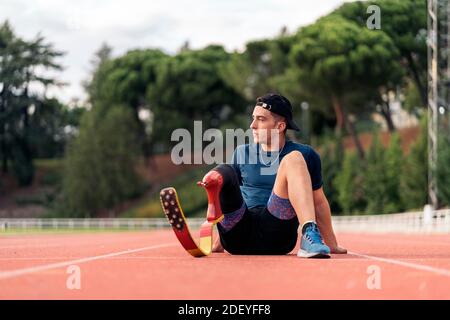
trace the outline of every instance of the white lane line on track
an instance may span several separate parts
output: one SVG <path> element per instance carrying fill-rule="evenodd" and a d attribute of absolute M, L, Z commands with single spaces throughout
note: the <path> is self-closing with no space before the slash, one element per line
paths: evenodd
<path fill-rule="evenodd" d="M 0 261 L 26 261 L 45 260 L 65 260 L 73 258 L 81 259 L 82 258 L 74 257 L 22 257 L 18 258 L 0 258 Z M 169 259 L 173 259 L 180 260 L 180 257 L 176 257 L 172 256 L 168 257 L 164 256 L 158 257 L 141 257 L 132 256 L 128 257 L 112 257 L 109 259 L 116 260 L 144 259 L 151 260 Z M 362 259 L 360 260 L 364 260 L 366 259 Z"/>
<path fill-rule="evenodd" d="M 422 245 L 426 244 L 427 245 L 439 245 L 450 246 L 450 242 L 440 241 L 428 241 L 424 239 L 422 240 L 417 240 L 405 238 L 406 239 L 389 237 L 388 240 L 392 242 L 393 241 L 401 242 L 402 243 L 406 242 L 411 243 L 418 243 Z M 371 241 L 370 239 L 366 239 L 367 241 Z M 379 234 L 384 236 L 386 236 L 383 234 Z M 386 238 L 387 237 L 383 238 L 386 239 Z"/>
<path fill-rule="evenodd" d="M 0 246 L 0 250 L 5 249 L 25 249 L 32 248 L 41 249 L 45 248 L 72 247 L 77 247 L 85 245 L 89 245 L 93 242 L 88 241 L 80 242 L 76 242 L 76 240 L 72 241 L 74 242 L 68 243 L 47 243 L 25 244 L 17 244 L 15 245 L 13 244 L 5 246 Z M 99 247 L 103 247 L 107 245 L 115 244 L 117 242 L 113 241 L 109 241 L 111 242 L 103 243 L 98 245 Z"/>
<path fill-rule="evenodd" d="M 418 270 L 431 272 L 436 274 L 445 276 L 450 277 L 450 270 L 432 267 L 430 266 L 419 264 L 392 259 L 373 256 L 351 252 L 349 250 L 348 254 L 372 260 L 381 261 L 387 263 L 398 265 Z"/>
<path fill-rule="evenodd" d="M 97 256 L 88 257 L 79 259 L 56 263 L 51 264 L 32 267 L 20 269 L 0 272 L 0 280 L 2 280 L 17 277 L 23 275 L 44 271 L 52 269 L 60 268 L 76 264 L 80 264 L 101 259 L 114 257 L 116 256 L 138 252 L 155 249 L 173 246 L 180 245 L 177 243 L 167 243 L 163 244 L 151 246 L 123 251 L 106 254 Z"/>
<path fill-rule="evenodd" d="M 72 244 L 43 244 L 23 245 L 18 245 L 2 246 L 1 245 L 0 250 L 5 249 L 14 249 L 33 248 L 38 248 L 36 249 L 59 247 L 76 246 L 80 246 L 80 243 L 76 243 Z"/>

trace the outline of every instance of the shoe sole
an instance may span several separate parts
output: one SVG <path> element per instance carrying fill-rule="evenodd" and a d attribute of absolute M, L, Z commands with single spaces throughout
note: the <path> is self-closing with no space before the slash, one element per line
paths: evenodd
<path fill-rule="evenodd" d="M 299 257 L 306 258 L 310 258 L 325 259 L 330 258 L 330 255 L 325 253 L 315 252 L 309 252 L 302 250 L 300 250 L 297 255 Z"/>

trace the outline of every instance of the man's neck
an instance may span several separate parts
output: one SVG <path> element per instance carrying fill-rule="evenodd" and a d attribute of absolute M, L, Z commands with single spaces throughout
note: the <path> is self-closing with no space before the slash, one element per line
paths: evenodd
<path fill-rule="evenodd" d="M 280 151 L 284 146 L 286 142 L 286 139 L 284 135 L 280 135 L 278 144 L 274 143 L 266 144 L 261 143 L 261 148 L 262 146 L 263 151 L 267 152 L 270 151 Z"/>

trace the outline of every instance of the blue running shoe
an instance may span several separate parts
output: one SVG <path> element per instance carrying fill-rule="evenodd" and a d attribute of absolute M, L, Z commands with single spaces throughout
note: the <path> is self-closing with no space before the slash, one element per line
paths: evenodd
<path fill-rule="evenodd" d="M 324 244 L 319 230 L 316 223 L 307 223 L 306 228 L 303 233 L 301 240 L 300 248 L 297 254 L 298 257 L 309 258 L 329 258 L 330 251 L 329 247 Z"/>

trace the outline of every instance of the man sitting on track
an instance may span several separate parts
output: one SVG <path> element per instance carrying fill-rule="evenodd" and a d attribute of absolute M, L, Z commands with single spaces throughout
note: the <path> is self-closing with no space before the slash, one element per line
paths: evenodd
<path fill-rule="evenodd" d="M 220 252 L 224 249 L 233 254 L 286 254 L 293 250 L 297 242 L 297 233 L 301 232 L 300 248 L 297 255 L 303 257 L 328 258 L 330 253 L 347 253 L 346 249 L 339 247 L 332 228 L 330 208 L 322 187 L 321 166 L 320 156 L 309 145 L 294 143 L 286 138 L 286 129 L 300 130 L 292 119 L 292 107 L 288 99 L 278 94 L 267 94 L 257 99 L 253 112 L 253 120 L 250 126 L 253 133 L 254 143 L 237 146 L 230 164 L 220 164 L 205 175 L 202 182 L 217 186 L 215 192 L 219 192 L 221 210 L 225 218 L 217 225 L 220 237 L 214 246 L 213 251 Z M 263 171 L 275 167 L 273 172 Z M 325 240 L 326 246 L 322 239 L 321 232 Z"/>

